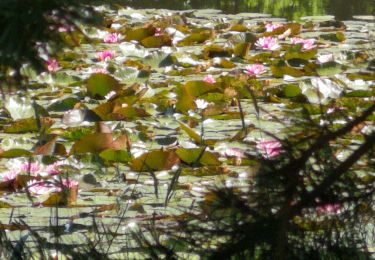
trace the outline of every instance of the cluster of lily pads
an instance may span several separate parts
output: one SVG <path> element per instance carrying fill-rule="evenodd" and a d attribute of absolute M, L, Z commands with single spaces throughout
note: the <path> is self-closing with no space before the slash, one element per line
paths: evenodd
<path fill-rule="evenodd" d="M 64 162 L 60 161 L 50 164 L 46 166 L 38 162 L 23 162 L 18 159 L 8 162 L 9 170 L 0 174 L 0 186 L 2 190 L 19 191 L 24 191 L 33 196 L 39 197 L 39 195 L 47 195 L 41 197 L 45 200 L 36 203 L 33 205 L 42 206 L 48 206 L 65 205 L 75 201 L 76 199 L 78 188 L 78 182 L 74 180 L 61 176 L 62 171 L 58 167 L 64 165 Z"/>
<path fill-rule="evenodd" d="M 106 18 L 100 29 L 77 25 L 81 29 L 58 30 L 61 40 L 69 47 L 54 56 L 50 55 L 46 59 L 46 72 L 38 75 L 26 64 L 23 73 L 29 78 L 28 93 L 21 98 L 16 92 L 5 99 L 5 109 L 1 111 L 2 137 L 0 157 L 6 160 L 10 158 L 52 158 L 52 164 L 46 165 L 30 161 L 5 169 L 0 176 L 0 189 L 28 193 L 32 196 L 49 195 L 38 206 L 73 205 L 79 197 L 77 181 L 67 177 L 59 171 L 60 162 L 70 157 L 91 165 L 93 161 L 114 171 L 120 167 L 124 174 L 165 171 L 172 176 L 179 170 L 181 175 L 204 176 L 231 174 L 237 177 L 236 167 L 253 167 L 262 163 L 281 161 L 287 155 L 283 138 L 288 136 L 292 122 L 287 112 L 305 109 L 317 116 L 321 111 L 324 116 L 314 118 L 322 127 L 346 124 L 341 114 L 354 115 L 356 106 L 368 106 L 373 100 L 374 73 L 368 65 L 373 58 L 367 49 L 372 43 L 370 30 L 364 22 L 348 24 L 328 18 L 300 23 L 265 17 L 225 20 L 217 18 L 207 19 L 197 12 L 148 11 L 141 13 L 131 9 L 98 9 Z M 320 214 L 340 213 L 340 205 L 327 204 L 316 209 Z M 373 131 L 373 126 L 365 125 L 359 131 Z M 352 38 L 351 33 L 363 30 L 362 35 Z"/>

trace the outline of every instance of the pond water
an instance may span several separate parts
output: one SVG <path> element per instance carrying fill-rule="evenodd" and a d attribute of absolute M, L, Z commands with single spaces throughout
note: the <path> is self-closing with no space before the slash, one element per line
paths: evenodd
<path fill-rule="evenodd" d="M 273 16 L 282 17 L 292 20 L 298 20 L 301 16 L 330 15 L 334 15 L 339 20 L 344 20 L 351 19 L 355 15 L 370 15 L 375 13 L 375 5 L 373 0 L 124 0 L 117 1 L 123 3 L 135 8 L 161 8 L 177 10 L 211 8 L 219 9 L 226 13 L 255 12 L 272 14 Z"/>
<path fill-rule="evenodd" d="M 286 23 L 275 32 L 265 32 L 265 25 L 269 18 L 262 15 L 223 15 L 207 10 L 185 15 L 162 10 L 132 10 L 102 6 L 103 23 L 98 29 L 83 24 L 80 31 L 88 33 L 80 46 L 64 50 L 56 55 L 57 70 L 39 75 L 26 65 L 24 72 L 31 82 L 29 96 L 19 97 L 17 93 L 8 96 L 0 112 L 0 247 L 2 231 L 18 246 L 25 241 L 26 249 L 36 250 L 35 242 L 43 241 L 42 249 L 47 251 L 58 246 L 62 252 L 90 250 L 93 244 L 96 250 L 115 259 L 145 259 L 134 233 L 150 235 L 149 223 L 156 223 L 159 230 L 186 236 L 175 221 L 187 221 L 193 214 L 201 217 L 201 205 L 208 205 L 217 198 L 209 192 L 215 187 L 226 187 L 258 199 L 255 175 L 260 164 L 268 160 L 267 150 L 256 144 L 278 137 L 291 143 L 316 134 L 323 124 L 331 131 L 342 126 L 350 118 L 372 104 L 374 78 L 369 65 L 374 59 L 374 27 L 366 21 L 348 21 L 352 15 L 367 15 L 375 8 L 366 0 L 346 5 L 339 1 L 314 0 L 288 1 L 215 1 L 153 0 L 113 1 L 137 8 L 163 8 L 176 9 L 215 8 L 227 13 L 254 12 L 292 19 L 309 15 L 330 14 L 347 21 L 309 21 L 305 23 Z M 335 141 L 332 151 L 323 151 L 337 161 L 336 156 L 346 156 L 365 138 L 358 132 L 371 124 L 370 119 L 343 140 Z M 371 180 L 370 162 L 363 160 L 358 163 L 358 175 L 365 180 Z M 256 45 L 255 41 L 270 33 L 280 41 L 270 47 Z M 290 41 L 293 36 L 315 40 L 315 47 L 294 44 Z M 307 184 L 317 176 L 313 159 L 306 168 L 310 175 L 301 175 Z M 63 31 L 58 34 L 66 45 L 72 44 L 71 33 Z M 69 185 L 68 193 L 56 192 L 63 177 Z M 191 248 L 181 243 L 176 246 L 181 253 L 191 253 Z M 209 102 L 207 109 L 197 110 L 197 100 Z M 279 189 L 266 187 L 267 195 L 279 196 Z M 165 235 L 162 242 L 175 248 L 177 243 Z M 37 107 L 43 115 L 40 122 L 33 118 Z M 255 76 L 254 63 L 265 67 Z M 30 231 L 35 231 L 43 240 L 34 240 Z M 279 198 L 266 203 L 275 203 L 279 209 Z M 42 135 L 48 142 L 40 147 Z M 39 195 L 38 186 L 48 191 Z M 244 91 L 250 83 L 254 90 Z M 68 179 L 78 181 L 78 187 Z M 286 32 L 294 33 L 285 39 Z M 244 24 L 237 23 L 244 16 Z M 340 3 L 335 10 L 333 2 Z M 210 75 L 211 83 L 204 79 Z M 29 151 L 38 146 L 34 154 Z M 214 241 L 224 241 L 220 236 Z M 43 130 L 39 134 L 38 123 Z M 308 125 L 303 116 L 308 116 Z"/>

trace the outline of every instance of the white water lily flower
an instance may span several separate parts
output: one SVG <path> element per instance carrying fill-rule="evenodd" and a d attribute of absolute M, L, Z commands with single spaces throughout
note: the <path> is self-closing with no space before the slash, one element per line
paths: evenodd
<path fill-rule="evenodd" d="M 202 99 L 198 99 L 194 101 L 196 102 L 195 103 L 198 109 L 202 109 L 202 110 L 207 108 L 208 104 L 209 103 Z"/>
<path fill-rule="evenodd" d="M 131 15 L 130 13 L 130 17 L 133 19 L 136 19 L 141 20 L 147 18 L 145 16 L 139 13 L 132 13 Z"/>
<path fill-rule="evenodd" d="M 323 104 L 327 103 L 330 98 L 339 98 L 343 90 L 341 86 L 340 86 L 332 80 L 328 78 L 312 78 L 311 81 L 311 85 L 303 83 L 300 85 L 302 92 L 303 96 L 304 95 L 308 98 L 309 102 L 317 104 L 318 103 L 323 103 Z"/>
<path fill-rule="evenodd" d="M 177 172 L 179 168 L 179 166 L 180 165 L 176 164 L 174 165 L 173 165 L 171 169 L 173 173 L 174 172 Z"/>
<path fill-rule="evenodd" d="M 188 110 L 188 115 L 191 117 L 197 117 L 198 115 L 198 114 L 191 110 Z"/>
<path fill-rule="evenodd" d="M 166 33 L 171 36 L 172 40 L 172 43 L 175 44 L 179 41 L 185 38 L 186 36 L 185 34 L 176 29 L 171 27 L 167 27 L 165 30 Z"/>
<path fill-rule="evenodd" d="M 116 29 L 116 30 L 121 28 L 121 24 L 117 23 L 113 23 L 112 25 L 111 23 L 111 28 Z"/>
<path fill-rule="evenodd" d="M 105 94 L 105 99 L 109 100 L 110 99 L 117 94 L 116 93 L 115 91 L 110 91 L 106 96 Z"/>
<path fill-rule="evenodd" d="M 318 54 L 317 57 L 318 62 L 322 64 L 325 63 L 330 62 L 334 60 L 334 57 L 332 53 L 329 53 L 325 54 Z"/>
<path fill-rule="evenodd" d="M 63 116 L 62 121 L 65 125 L 70 126 L 78 125 L 84 121 L 84 114 L 85 114 L 82 110 L 78 109 L 71 109 L 73 110 L 66 111 Z"/>

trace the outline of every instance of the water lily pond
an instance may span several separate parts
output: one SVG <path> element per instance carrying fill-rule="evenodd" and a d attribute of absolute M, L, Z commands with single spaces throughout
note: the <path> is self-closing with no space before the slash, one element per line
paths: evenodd
<path fill-rule="evenodd" d="M 54 57 L 46 57 L 46 72 L 39 74 L 25 64 L 22 73 L 29 78 L 28 92 L 13 91 L 2 99 L 0 143 L 0 227 L 15 241 L 23 240 L 37 253 L 38 241 L 31 239 L 30 230 L 38 232 L 42 241 L 46 241 L 44 250 L 55 250 L 52 244 L 59 240 L 60 250 L 86 248 L 88 242 L 95 244 L 97 251 L 115 259 L 142 258 L 143 254 L 133 233 L 142 230 L 146 233 L 152 223 L 166 229 L 175 227 L 177 221 L 189 214 L 199 214 L 200 204 L 206 201 L 211 189 L 217 187 L 232 187 L 242 192 L 251 189 L 254 176 L 264 162 L 282 160 L 287 153 L 286 140 L 296 138 L 308 133 L 299 123 L 307 111 L 318 127 L 339 128 L 360 112 L 374 103 L 375 60 L 375 27 L 369 16 L 357 16 L 351 20 L 339 21 L 330 15 L 302 17 L 299 22 L 257 13 L 225 14 L 219 10 L 211 9 L 177 11 L 148 9 L 112 8 L 100 6 L 96 9 L 105 17 L 100 27 L 89 27 L 79 24 L 77 28 L 59 28 L 61 40 L 68 46 Z M 357 146 L 363 135 L 374 132 L 373 118 L 370 117 L 343 141 L 345 147 Z M 184 248 L 180 253 L 182 258 L 194 258 Z M 340 160 L 348 155 L 343 148 L 336 154 Z M 374 172 L 366 167 L 361 173 L 373 176 Z M 162 236 L 161 241 L 169 241 L 167 236 Z"/>

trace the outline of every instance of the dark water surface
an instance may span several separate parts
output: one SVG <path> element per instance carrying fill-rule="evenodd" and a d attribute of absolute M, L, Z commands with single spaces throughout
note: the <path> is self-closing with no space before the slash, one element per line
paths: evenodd
<path fill-rule="evenodd" d="M 226 13 L 254 12 L 259 13 L 266 13 L 271 14 L 276 17 L 283 17 L 292 20 L 297 20 L 303 16 L 330 15 L 334 15 L 339 20 L 353 19 L 353 15 L 373 15 L 375 12 L 375 0 L 121 0 L 117 1 L 135 8 L 161 8 L 177 10 L 190 9 L 201 9 L 210 8 L 219 9 Z"/>

